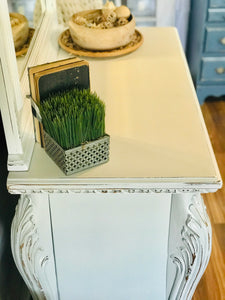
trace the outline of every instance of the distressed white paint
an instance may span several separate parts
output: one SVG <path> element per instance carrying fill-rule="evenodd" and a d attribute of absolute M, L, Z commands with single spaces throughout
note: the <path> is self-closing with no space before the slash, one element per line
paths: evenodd
<path fill-rule="evenodd" d="M 13 221 L 11 231 L 11 244 L 13 256 L 18 269 L 31 293 L 34 300 L 54 300 L 58 299 L 58 293 L 56 279 L 56 275 L 54 263 L 54 259 L 51 230 L 48 195 L 43 196 L 25 195 L 20 198 Z"/>
<path fill-rule="evenodd" d="M 35 194 L 22 196 L 17 207 L 12 226 L 11 242 L 13 255 L 17 266 L 34 299 L 41 300 L 71 299 L 123 299 L 127 297 L 131 299 L 191 299 L 195 289 L 208 263 L 211 250 L 211 226 L 200 194 L 192 193 L 181 194 L 159 193 L 151 194 L 131 192 L 127 193 L 110 193 L 106 190 L 100 193 L 87 193 L 65 194 L 57 193 L 46 195 L 39 195 Z"/>
<path fill-rule="evenodd" d="M 2 43 L 0 49 L 0 86 L 2 94 L 0 105 L 8 150 L 9 155 L 8 160 L 8 168 L 15 170 L 26 170 L 28 169 L 34 145 L 34 137 L 32 119 L 30 107 L 26 107 L 29 111 L 28 117 L 22 121 L 27 123 L 22 127 L 21 115 L 23 114 L 23 95 L 21 89 L 19 78 L 13 41 L 7 3 L 7 0 L 2 0 L 0 3 L 0 31 Z"/>
<path fill-rule="evenodd" d="M 9 190 L 13 193 L 32 194 L 31 198 L 26 196 L 21 198 L 12 228 L 12 245 L 15 261 L 23 277 L 36 299 L 42 299 L 43 293 L 53 300 L 57 299 L 58 292 L 64 299 L 75 293 L 86 293 L 91 300 L 93 293 L 97 298 L 101 281 L 105 282 L 102 291 L 103 295 L 110 295 L 109 277 L 120 288 L 113 293 L 122 293 L 122 285 L 117 278 L 120 273 L 127 287 L 138 282 L 144 287 L 137 292 L 146 299 L 151 290 L 156 299 L 162 299 L 169 295 L 174 300 L 180 295 L 191 296 L 204 270 L 210 254 L 210 227 L 204 226 L 206 217 L 199 193 L 214 191 L 222 185 L 221 180 L 201 113 L 177 32 L 174 28 L 146 28 L 141 30 L 144 36 L 144 44 L 135 52 L 125 56 L 109 59 L 89 59 L 92 89 L 96 91 L 106 103 L 106 128 L 111 137 L 110 163 L 66 177 L 40 147 L 36 145 L 29 172 L 10 172 L 8 183 Z M 41 51 L 36 49 L 41 62 L 71 56 L 57 46 L 56 38 L 62 28 L 57 26 L 55 16 L 49 12 L 43 21 L 47 29 L 40 37 L 39 46 L 44 45 Z M 183 246 L 183 230 L 197 220 L 198 226 L 193 231 L 197 248 L 192 251 L 186 250 L 187 255 L 195 254 L 196 258 L 186 283 L 184 278 L 188 269 L 176 274 L 176 266 L 171 259 L 181 261 L 181 266 L 186 268 L 192 260 L 182 260 L 174 247 L 173 240 L 180 250 Z M 31 241 L 35 241 L 34 253 L 41 253 L 41 259 L 30 261 L 30 244 L 21 248 L 26 237 L 23 230 L 34 233 L 30 235 Z M 101 252 L 108 268 L 101 264 L 101 257 L 97 251 L 96 240 L 98 239 Z M 47 256 L 51 263 L 46 278 L 43 266 Z M 53 230 L 53 240 L 55 248 L 55 266 L 53 266 L 53 254 L 51 225 Z M 115 265 L 110 264 L 109 248 L 112 248 Z M 81 282 L 80 291 L 74 288 L 74 278 Z M 46 207 L 45 197 L 50 197 L 50 206 L 52 215 Z M 157 267 L 153 272 L 149 271 L 150 265 L 157 263 Z M 169 225 L 171 198 L 173 217 Z M 83 273 L 83 268 L 91 267 L 91 273 Z M 140 280 L 142 274 L 141 270 L 145 270 L 145 279 Z M 203 216 L 203 222 L 196 216 L 196 212 Z M 135 270 L 131 262 L 132 258 L 136 259 Z M 107 229 L 113 239 L 108 240 Z M 160 288 L 153 280 L 160 281 Z M 54 280 L 57 271 L 58 283 Z M 168 272 L 166 276 L 167 259 L 168 261 Z M 155 259 L 158 248 L 158 261 Z M 85 283 L 92 288 L 87 290 Z M 189 224 L 189 215 L 193 218 Z M 173 224 L 179 224 L 175 230 Z M 79 259 L 85 260 L 83 265 Z M 190 235 L 187 230 L 187 240 Z M 168 231 L 170 231 L 168 245 Z M 156 233 L 160 239 L 155 238 Z M 142 248 L 144 255 L 140 254 Z M 168 256 L 165 254 L 169 248 Z M 128 252 L 131 247 L 133 252 Z"/>
<path fill-rule="evenodd" d="M 19 82 L 19 76 L 17 70 L 16 59 L 12 35 L 11 32 L 11 28 L 8 11 L 7 1 L 4 0 L 0 2 L 0 31 L 2 43 L 0 49 L 0 87 L 3 94 L 1 98 L 0 105 L 5 131 L 9 139 L 7 139 L 7 145 L 9 150 L 14 154 L 21 154 L 23 150 L 20 136 L 19 129 L 17 122 L 17 116 L 20 109 L 22 105 L 22 100 Z"/>
<path fill-rule="evenodd" d="M 171 300 L 182 299 L 191 300 L 197 285 L 204 272 L 209 260 L 211 252 L 212 235 L 210 223 L 203 200 L 199 194 L 187 194 L 185 195 L 173 195 L 172 200 L 170 226 L 167 274 L 167 298 Z"/>

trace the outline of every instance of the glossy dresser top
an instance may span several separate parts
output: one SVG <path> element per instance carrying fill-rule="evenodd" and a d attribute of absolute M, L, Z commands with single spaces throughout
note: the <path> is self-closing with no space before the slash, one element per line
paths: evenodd
<path fill-rule="evenodd" d="M 34 151 L 31 166 L 29 172 L 10 172 L 8 180 L 8 187 L 11 192 L 21 189 L 37 189 L 37 186 L 47 190 L 56 190 L 67 186 L 76 187 L 89 185 L 105 187 L 114 186 L 154 186 L 158 188 L 168 185 L 179 188 L 187 187 L 217 188 L 221 186 L 221 179 L 205 126 L 184 54 L 175 28 L 140 28 L 144 38 L 144 44 L 136 51 L 127 55 L 108 59 L 89 58 L 91 87 L 104 101 L 106 105 L 106 131 L 110 136 L 110 159 L 108 163 L 68 176 L 63 173 L 47 155 L 43 149 L 37 144 Z"/>

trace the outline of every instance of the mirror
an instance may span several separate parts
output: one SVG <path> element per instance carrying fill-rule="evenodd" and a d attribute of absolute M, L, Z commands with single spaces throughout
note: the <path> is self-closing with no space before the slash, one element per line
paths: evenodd
<path fill-rule="evenodd" d="M 1 92 L 0 103 L 0 109 L 2 117 L 6 139 L 8 152 L 8 171 L 17 171 L 28 170 L 32 155 L 35 141 L 34 137 L 33 120 L 31 111 L 30 102 L 25 100 L 29 89 L 27 71 L 27 67 L 34 65 L 42 34 L 40 32 L 44 24 L 48 9 L 52 8 L 54 0 L 28 0 L 0 0 L 0 33 L 1 37 L 0 58 L 0 88 Z M 22 15 L 26 15 L 27 23 L 27 28 L 34 28 L 34 33 L 31 41 L 26 53 L 18 57 L 15 52 L 15 42 L 13 39 L 11 19 L 10 12 Z M 24 25 L 23 19 L 15 18 L 12 22 L 15 25 L 21 24 Z"/>
<path fill-rule="evenodd" d="M 24 70 L 25 64 L 26 66 L 27 57 L 31 51 L 30 48 L 32 48 L 38 29 L 40 26 L 41 20 L 44 13 L 45 7 L 45 1 L 41 0 L 7 0 L 10 16 L 10 20 L 12 31 L 15 49 L 19 74 L 20 78 Z"/>

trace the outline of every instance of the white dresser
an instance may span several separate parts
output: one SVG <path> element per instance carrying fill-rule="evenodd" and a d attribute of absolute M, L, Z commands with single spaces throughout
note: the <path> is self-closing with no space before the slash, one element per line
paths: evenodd
<path fill-rule="evenodd" d="M 181 45 L 175 28 L 143 28 L 144 43 L 139 49 L 128 55 L 106 59 L 89 58 L 91 87 L 106 103 L 106 132 L 111 136 L 109 163 L 66 177 L 39 145 L 35 144 L 30 166 L 28 171 L 10 171 L 7 184 L 10 193 L 21 195 L 12 226 L 11 242 L 15 262 L 34 299 L 63 300 L 77 299 L 92 300 L 190 299 L 207 265 L 211 250 L 211 226 L 200 194 L 216 191 L 222 184 L 220 176 Z M 70 55 L 53 44 L 58 34 L 55 30 L 51 40 L 46 41 L 48 50 L 57 49 L 54 59 L 66 58 Z"/>

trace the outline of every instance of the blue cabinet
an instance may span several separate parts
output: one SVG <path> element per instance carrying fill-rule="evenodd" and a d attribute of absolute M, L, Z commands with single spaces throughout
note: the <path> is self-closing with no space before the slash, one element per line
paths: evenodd
<path fill-rule="evenodd" d="M 196 89 L 200 104 L 202 104 L 208 96 L 220 96 L 225 95 L 225 0 L 192 0 L 191 5 L 188 40 L 187 47 L 187 57 L 190 69 Z"/>

